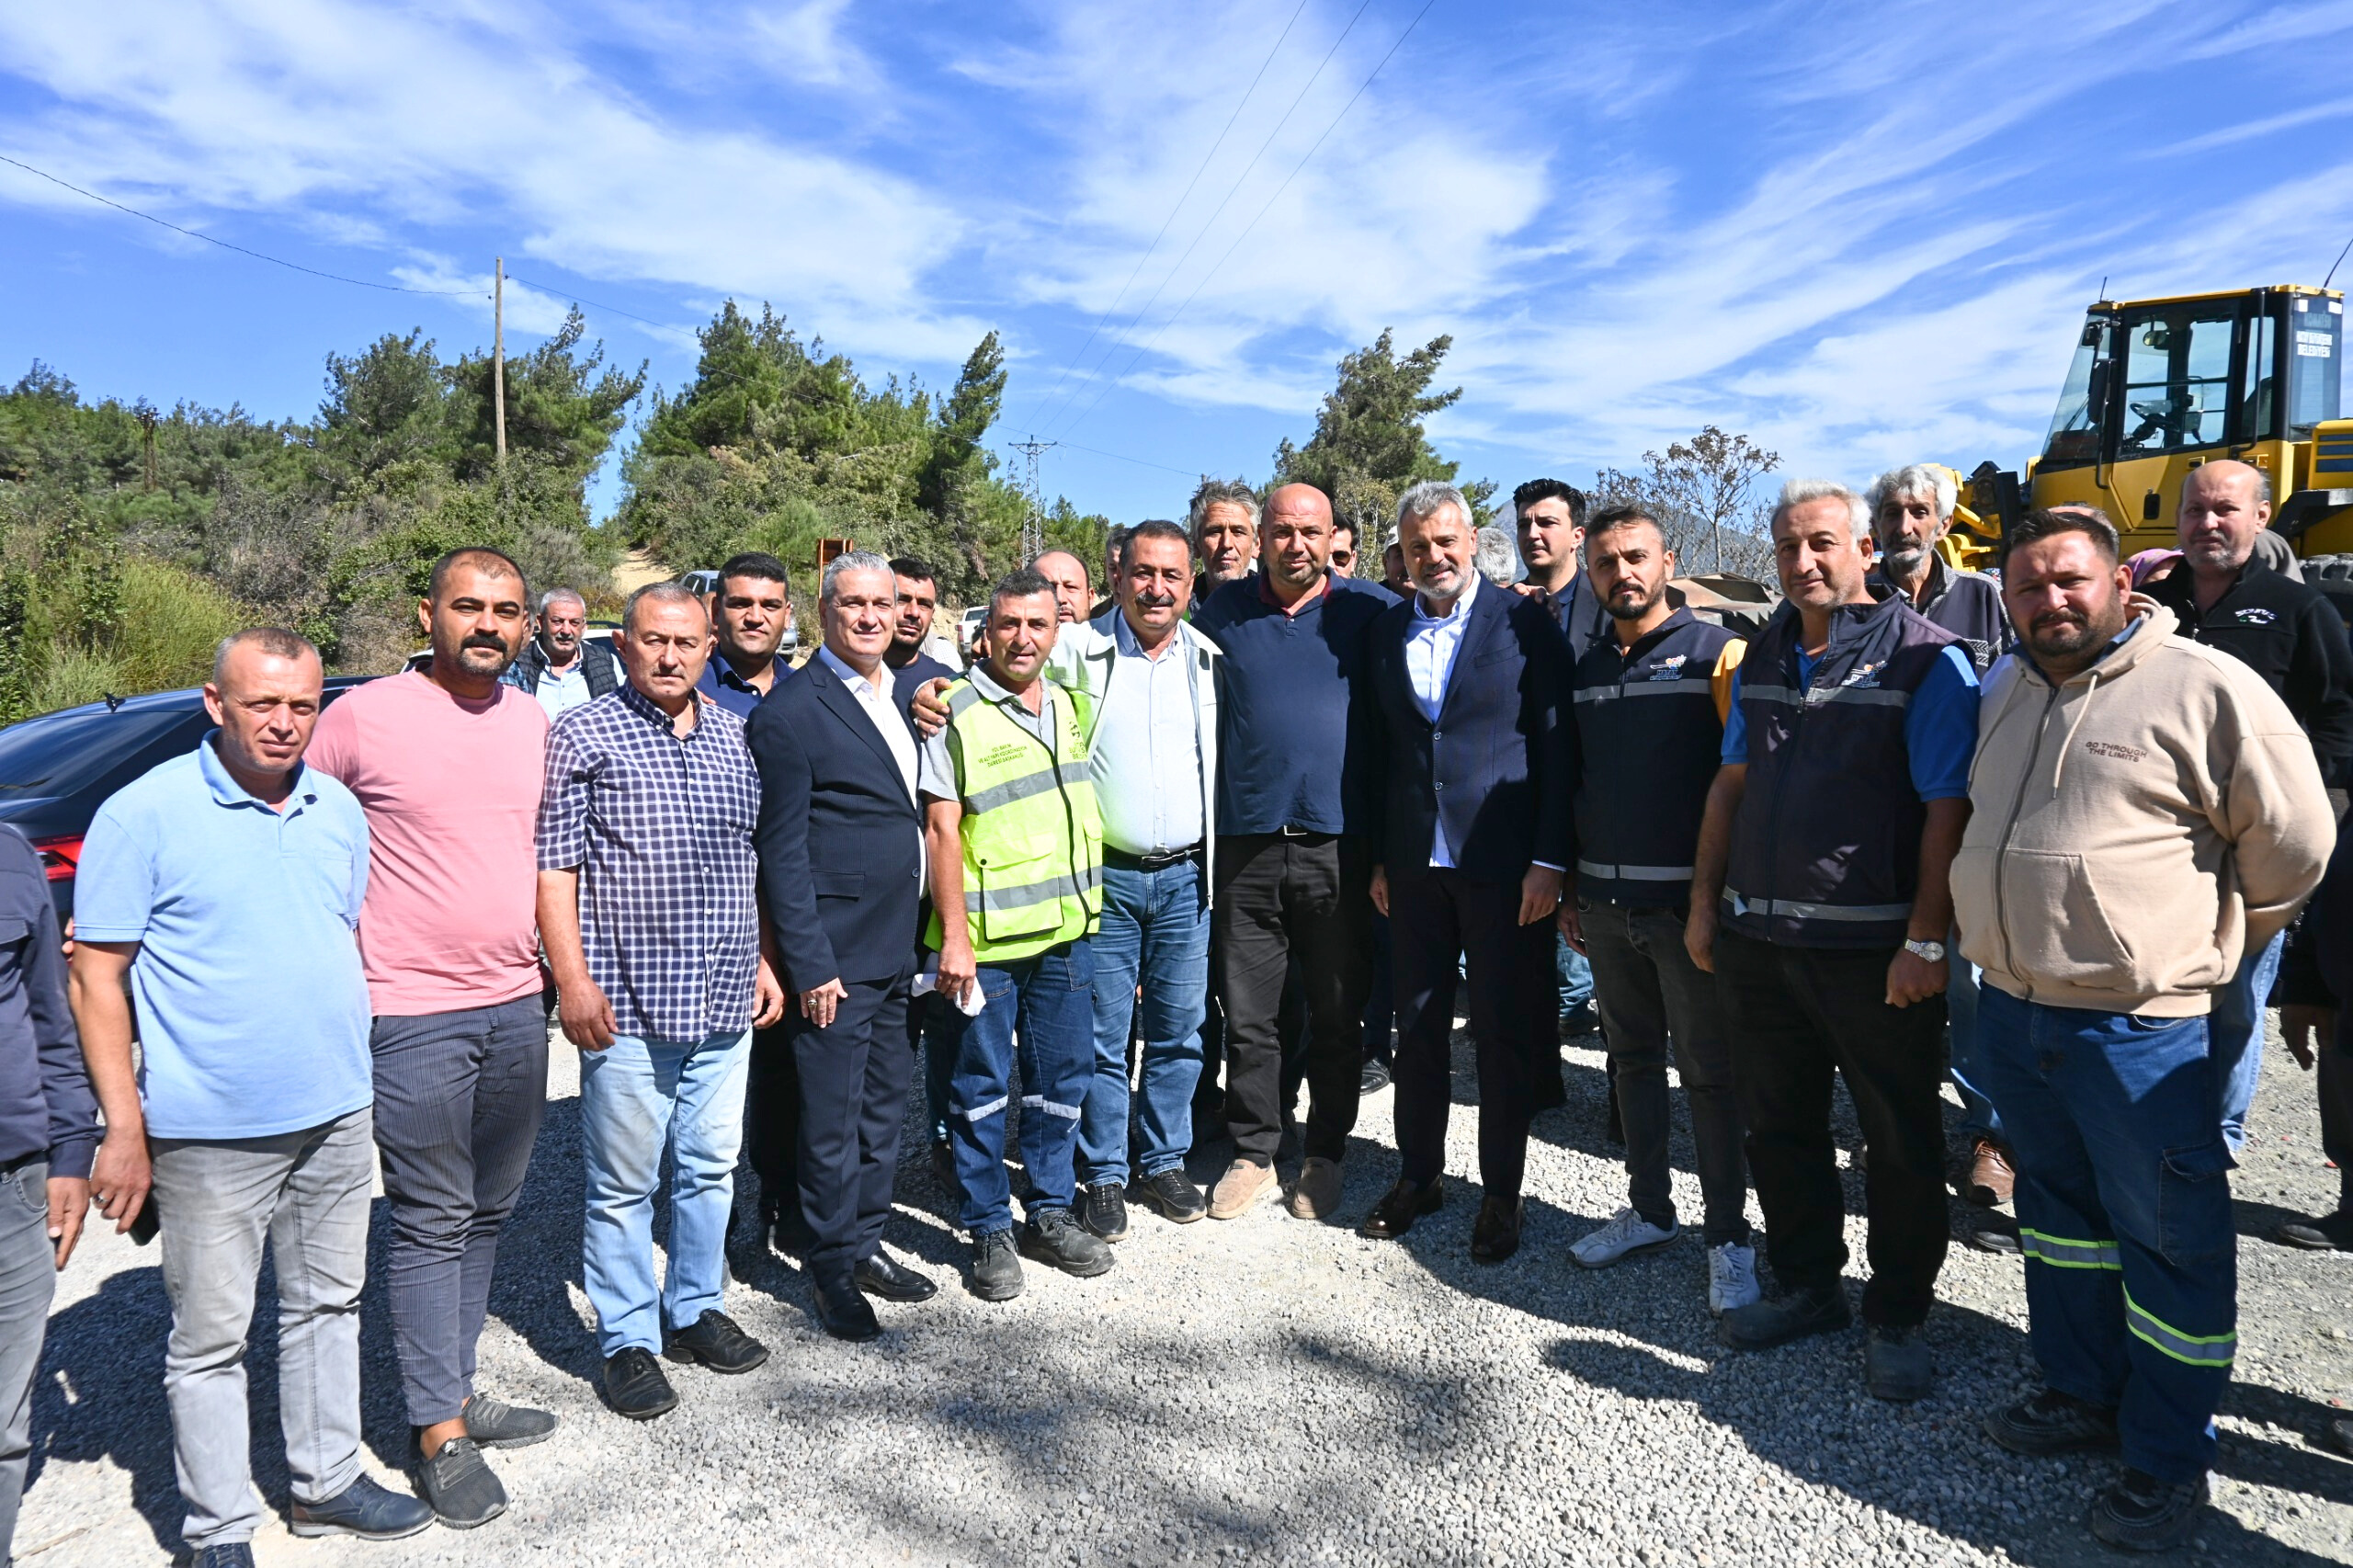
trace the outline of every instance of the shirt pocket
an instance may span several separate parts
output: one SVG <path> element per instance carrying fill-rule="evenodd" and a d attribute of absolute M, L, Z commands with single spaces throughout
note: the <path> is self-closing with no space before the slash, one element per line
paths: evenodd
<path fill-rule="evenodd" d="M 980 933 L 983 941 L 995 944 L 1053 933 L 1061 926 L 1061 896 L 1066 889 L 1069 867 L 1057 847 L 1045 853 L 983 855 L 975 858 Z"/>
<path fill-rule="evenodd" d="M 2012 848 L 1998 858 L 1999 910 L 2011 972 L 2029 982 L 2100 989 L 2125 989 L 2135 970 L 2136 946 L 2120 922 L 2124 913 L 2102 894 L 2094 867 L 2077 853 Z"/>

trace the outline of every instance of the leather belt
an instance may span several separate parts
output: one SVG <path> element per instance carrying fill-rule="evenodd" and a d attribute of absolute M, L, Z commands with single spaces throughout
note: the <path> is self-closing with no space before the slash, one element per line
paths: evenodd
<path fill-rule="evenodd" d="M 1106 866 L 1130 870 L 1152 871 L 1199 858 L 1202 846 L 1198 844 L 1185 848 L 1136 855 L 1105 845 L 1102 851 Z"/>

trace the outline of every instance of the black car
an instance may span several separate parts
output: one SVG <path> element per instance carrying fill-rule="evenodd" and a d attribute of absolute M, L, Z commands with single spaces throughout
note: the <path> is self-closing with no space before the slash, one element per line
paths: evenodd
<path fill-rule="evenodd" d="M 74 881 L 87 827 L 105 801 L 118 790 L 172 756 L 190 753 L 216 725 L 204 707 L 200 687 L 91 703 L 51 712 L 0 729 L 0 819 L 24 833 L 42 859 L 61 921 L 72 916 Z M 325 683 L 325 703 L 374 676 L 331 676 Z"/>

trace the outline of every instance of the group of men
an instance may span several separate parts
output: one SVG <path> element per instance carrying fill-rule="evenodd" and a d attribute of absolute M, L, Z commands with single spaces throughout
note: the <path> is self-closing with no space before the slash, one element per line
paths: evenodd
<path fill-rule="evenodd" d="M 1995 1439 L 2029 1455 L 2120 1446 L 2126 1468 L 2090 1521 L 2114 1545 L 2182 1540 L 2203 1499 L 2236 1312 L 2227 1180 L 2282 933 L 2324 873 L 2353 746 L 2353 665 L 2340 624 L 2248 560 L 2269 510 L 2258 471 L 2217 461 L 2184 485 L 2181 562 L 2148 598 L 2097 513 L 2038 510 L 2011 529 L 2000 580 L 1952 570 L 1936 549 L 1955 501 L 1943 470 L 1899 468 L 1870 490 L 1793 481 L 1771 514 L 1782 607 L 1751 640 L 1687 606 L 1660 521 L 1540 479 L 1514 494 L 1521 572 L 1496 569 L 1467 495 L 1432 481 L 1399 500 L 1392 588 L 1354 577 L 1357 537 L 1313 486 L 1204 483 L 1188 522 L 1143 521 L 1113 540 L 1101 605 L 1082 560 L 1053 551 L 995 585 L 969 667 L 931 639 L 938 582 L 922 563 L 852 551 L 822 572 L 822 643 L 797 671 L 779 658 L 790 585 L 772 556 L 729 560 L 709 601 L 670 584 L 632 594 L 610 650 L 586 636 L 585 604 L 483 548 L 445 556 L 418 612 L 434 647 L 425 667 L 327 697 L 316 651 L 279 630 L 229 638 L 204 694 L 220 731 L 106 803 L 81 858 L 69 986 L 42 885 L 0 835 L 0 891 L 24 926 L 0 984 L 0 1167 L 24 1187 L 28 1224 L 0 1241 L 0 1465 L 9 1508 L 21 1483 L 39 1321 L 90 1200 L 121 1228 L 158 1223 L 173 1319 L 165 1375 L 188 1542 L 208 1568 L 251 1562 L 244 1357 L 265 1240 L 274 1257 L 293 1532 L 390 1537 L 494 1518 L 507 1499 L 483 1451 L 546 1439 L 558 1420 L 475 1388 L 475 1346 L 546 1098 L 549 1011 L 580 1055 L 585 1281 L 613 1410 L 652 1419 L 678 1403 L 663 1360 L 741 1374 L 768 1354 L 722 1310 L 738 1152 L 758 1176 L 760 1240 L 801 1258 L 818 1322 L 847 1341 L 881 1332 L 871 1300 L 915 1304 L 938 1289 L 881 1244 L 916 1064 L 978 1298 L 1017 1296 L 1026 1260 L 1086 1278 L 1111 1269 L 1134 1202 L 1176 1223 L 1237 1220 L 1276 1194 L 1301 1221 L 1337 1221 L 1376 1017 L 1392 1016 L 1397 1176 L 1356 1228 L 1395 1239 L 1443 1208 L 1457 995 L 1476 1051 L 1479 1195 L 1470 1256 L 1499 1264 L 1520 1247 L 1530 1120 L 1559 1097 L 1561 1017 L 1592 995 L 1626 1149 L 1628 1203 L 1570 1253 L 1597 1269 L 1674 1242 L 1668 1064 L 1690 1105 L 1710 1306 L 1728 1346 L 1756 1351 L 1851 1323 L 1831 1087 L 1844 1078 L 1867 1146 L 1866 1387 L 1902 1402 L 1933 1385 L 1927 1323 L 1948 1239 L 1940 1084 L 1949 1066 L 1963 1097 L 1963 1190 L 2015 1199 L 2041 1391 L 1986 1421 Z M 387 1291 L 418 1495 L 381 1487 L 359 1463 L 358 1331 L 372 1167 L 380 1161 L 392 1219 Z M 2353 972 L 2353 927 L 2323 898 L 2298 1033 L 2332 1033 L 2330 977 Z M 2341 1062 L 2322 1074 L 2332 1155 L 2347 1164 L 2353 1110 Z M 1778 1293 L 1762 1293 L 1746 1212 L 1753 1180 Z M 1205 1193 L 1186 1157 L 1223 1135 L 1233 1153 Z M 653 1214 L 670 1150 L 667 1268 L 657 1275 Z M 2299 1243 L 2353 1245 L 2353 1199 Z M 1018 1120 L 1020 1224 L 1005 1154 Z"/>

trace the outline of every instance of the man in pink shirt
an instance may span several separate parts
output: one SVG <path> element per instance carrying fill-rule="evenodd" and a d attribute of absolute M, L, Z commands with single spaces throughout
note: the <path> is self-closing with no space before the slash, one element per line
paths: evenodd
<path fill-rule="evenodd" d="M 537 1443 L 553 1433 L 558 1418 L 478 1393 L 472 1385 L 500 1229 L 517 1199 L 540 1125 L 546 1095 L 547 1031 L 537 937 L 535 826 L 542 789 L 548 718 L 530 694 L 499 680 L 522 648 L 529 624 L 526 583 L 515 562 L 494 550 L 454 550 L 437 563 L 419 617 L 434 645 L 430 665 L 367 684 L 343 698 L 321 718 L 308 760 L 358 797 L 369 824 L 370 867 L 358 937 L 373 1017 L 374 1130 L 393 1221 L 388 1272 L 395 1347 L 415 1440 L 410 1458 L 423 1494 L 445 1524 L 462 1528 L 486 1522 L 506 1507 L 506 1493 L 480 1450 Z"/>

